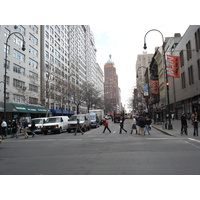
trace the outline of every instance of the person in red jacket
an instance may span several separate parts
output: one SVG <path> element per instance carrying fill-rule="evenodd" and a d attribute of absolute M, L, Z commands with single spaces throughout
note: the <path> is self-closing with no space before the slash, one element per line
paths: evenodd
<path fill-rule="evenodd" d="M 107 128 L 111 134 L 111 131 L 108 126 L 108 120 L 106 119 L 104 119 L 103 123 L 104 125 L 104 127 L 103 134 Z"/>

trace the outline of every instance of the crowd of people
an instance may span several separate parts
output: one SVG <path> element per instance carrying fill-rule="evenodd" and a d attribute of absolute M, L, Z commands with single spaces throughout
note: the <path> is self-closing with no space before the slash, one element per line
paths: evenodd
<path fill-rule="evenodd" d="M 133 116 L 131 129 L 130 134 L 132 134 L 134 130 L 136 132 L 134 133 L 140 135 L 144 136 L 146 133 L 150 135 L 151 125 L 152 122 L 150 118 L 148 117 L 139 116 L 137 119 L 135 116 Z M 120 127 L 119 134 L 122 134 L 122 131 L 125 131 L 127 133 L 128 131 L 124 129 L 124 122 L 125 118 L 123 117 L 121 117 L 120 122 Z M 108 130 L 111 134 L 111 130 L 109 128 L 108 123 L 108 119 L 104 119 L 103 121 L 104 127 L 103 133 L 105 133 L 105 130 L 108 129 Z"/>
<path fill-rule="evenodd" d="M 8 122 L 7 122 L 3 119 L 1 120 L 0 133 L 0 138 L 2 139 L 7 138 L 7 134 L 12 135 L 11 138 L 18 138 L 21 131 L 21 129 L 24 133 L 24 137 L 25 139 L 29 137 L 28 132 L 28 123 L 26 119 L 22 121 L 21 127 L 19 122 L 16 122 L 18 121 L 14 119 L 12 120 L 8 120 Z M 30 127 L 30 131 L 32 135 L 32 137 L 35 137 L 36 135 L 34 131 L 36 128 L 34 121 L 33 120 Z"/>

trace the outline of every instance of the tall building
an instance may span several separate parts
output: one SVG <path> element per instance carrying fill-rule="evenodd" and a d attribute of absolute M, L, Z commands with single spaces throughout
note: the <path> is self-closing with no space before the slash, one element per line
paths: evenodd
<path fill-rule="evenodd" d="M 118 80 L 118 76 L 116 72 L 116 69 L 114 63 L 111 59 L 111 55 L 110 54 L 110 59 L 105 63 L 104 68 L 104 95 L 106 110 L 106 112 L 113 112 L 114 110 L 118 111 L 119 109 L 119 95 Z"/>
<path fill-rule="evenodd" d="M 6 96 L 8 117 L 10 112 L 17 113 L 29 113 L 40 112 L 37 108 L 31 107 L 25 107 L 21 105 L 25 104 L 29 105 L 32 104 L 40 105 L 40 40 L 40 27 L 33 25 L 20 26 L 6 25 L 0 25 L 0 49 L 1 71 L 0 82 L 0 90 L 2 95 L 0 95 L 0 112 L 4 111 L 3 107 L 4 97 L 3 93 L 4 89 L 4 75 L 5 77 L 4 69 L 6 46 L 6 41 L 9 36 L 7 46 L 7 62 L 6 85 Z M 26 50 L 22 51 L 23 38 L 26 43 L 25 46 Z M 14 32 L 19 32 L 15 34 Z"/>
<path fill-rule="evenodd" d="M 20 112 L 20 116 L 38 114 L 36 106 L 44 109 L 42 114 L 46 114 L 46 106 L 50 109 L 53 114 L 73 114 L 76 109 L 76 106 L 73 102 L 74 92 L 81 89 L 86 82 L 90 82 L 103 93 L 103 73 L 96 61 L 96 50 L 94 37 L 89 26 L 87 25 L 31 25 L 19 26 L 16 30 L 14 26 L 6 25 L 0 25 L 0 57 L 2 61 L 2 66 L 4 66 L 4 62 L 6 46 L 5 43 L 7 37 L 14 32 L 20 32 L 23 36 L 26 43 L 26 51 L 21 51 L 22 41 L 22 37 L 18 34 L 11 35 L 8 41 L 8 45 L 7 82 L 7 94 L 7 105 L 11 104 L 12 107 L 15 103 L 18 105 L 18 109 L 14 107 L 16 113 L 19 112 L 19 108 L 23 107 Z M 3 86 L 4 78 L 3 72 L 0 81 L 0 89 L 3 95 L 4 88 Z M 4 99 L 2 94 L 0 97 L 0 113 L 4 110 L 3 105 Z M 82 113 L 86 111 L 86 107 L 83 101 L 80 107 Z"/>

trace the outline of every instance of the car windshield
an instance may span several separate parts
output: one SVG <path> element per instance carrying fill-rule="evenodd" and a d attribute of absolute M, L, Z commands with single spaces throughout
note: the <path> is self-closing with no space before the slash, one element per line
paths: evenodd
<path fill-rule="evenodd" d="M 73 115 L 75 116 L 71 116 L 69 120 L 70 121 L 76 121 L 78 118 L 80 121 L 84 121 L 84 116 L 80 115 L 81 116 L 77 115 Z"/>
<path fill-rule="evenodd" d="M 48 118 L 45 123 L 52 123 L 61 122 L 61 118 Z"/>
<path fill-rule="evenodd" d="M 96 116 L 94 115 L 91 116 L 90 114 L 91 121 L 92 120 L 96 120 Z"/>

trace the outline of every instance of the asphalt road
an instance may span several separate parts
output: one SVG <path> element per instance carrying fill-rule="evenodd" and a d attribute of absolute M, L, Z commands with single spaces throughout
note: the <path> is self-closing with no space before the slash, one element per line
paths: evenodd
<path fill-rule="evenodd" d="M 150 135 L 142 136 L 134 134 L 129 134 L 131 126 L 131 120 L 125 120 L 125 129 L 127 129 L 128 133 L 119 134 L 119 125 L 109 121 L 112 133 L 106 132 L 102 133 L 104 126 L 88 131 L 83 135 L 79 133 L 75 136 L 71 133 L 67 133 L 47 135 L 39 135 L 35 138 L 30 137 L 26 139 L 22 136 L 18 139 L 7 138 L 0 145 L 0 174 L 3 175 L 190 175 L 200 175 L 200 140 L 197 138 L 172 137 L 164 134 L 153 128 Z"/>

